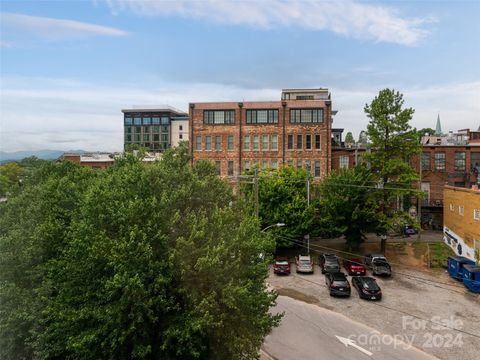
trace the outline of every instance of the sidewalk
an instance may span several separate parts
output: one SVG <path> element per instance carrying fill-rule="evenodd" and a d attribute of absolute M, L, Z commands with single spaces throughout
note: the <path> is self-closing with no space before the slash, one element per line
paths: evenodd
<path fill-rule="evenodd" d="M 443 242 L 443 233 L 440 231 L 427 230 L 423 230 L 420 235 L 420 240 L 417 235 L 413 235 L 405 237 L 399 236 L 391 236 L 387 237 L 387 242 L 413 242 L 417 241 L 424 242 Z M 327 245 L 331 245 L 344 244 L 346 240 L 342 237 L 338 238 L 312 238 L 310 242 L 321 243 Z M 366 239 L 364 243 L 376 243 L 380 244 L 381 240 L 380 237 L 375 234 L 371 233 L 372 234 L 366 234 Z"/>

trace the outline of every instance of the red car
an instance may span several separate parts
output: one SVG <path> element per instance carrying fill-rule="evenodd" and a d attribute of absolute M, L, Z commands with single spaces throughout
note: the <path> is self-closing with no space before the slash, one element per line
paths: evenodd
<path fill-rule="evenodd" d="M 290 264 L 287 257 L 277 257 L 273 266 L 273 270 L 275 274 L 286 274 L 286 275 L 290 274 Z"/>
<path fill-rule="evenodd" d="M 360 259 L 356 258 L 351 258 L 353 259 L 345 259 L 344 264 L 344 266 L 347 271 L 349 275 L 365 275 L 366 273 L 366 268 L 362 261 Z"/>

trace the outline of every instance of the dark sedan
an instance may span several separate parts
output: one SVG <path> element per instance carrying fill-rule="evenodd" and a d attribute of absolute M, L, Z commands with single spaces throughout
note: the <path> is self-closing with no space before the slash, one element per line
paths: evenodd
<path fill-rule="evenodd" d="M 333 273 L 340 272 L 340 267 L 337 256 L 333 254 L 322 254 L 319 259 L 319 265 L 321 269 L 322 274 L 329 273 Z"/>
<path fill-rule="evenodd" d="M 381 300 L 382 296 L 382 292 L 375 279 L 370 277 L 362 276 L 353 276 L 352 279 L 352 285 L 356 288 L 358 293 L 361 298 L 369 300 Z"/>
<path fill-rule="evenodd" d="M 338 272 L 336 273 L 327 273 L 325 276 L 326 280 L 326 284 L 330 292 L 330 296 L 350 296 L 351 292 L 351 288 L 349 283 L 344 273 Z"/>

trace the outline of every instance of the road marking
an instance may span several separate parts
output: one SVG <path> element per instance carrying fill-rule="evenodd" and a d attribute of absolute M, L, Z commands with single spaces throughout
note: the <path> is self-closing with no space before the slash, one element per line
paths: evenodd
<path fill-rule="evenodd" d="M 357 349 L 362 352 L 368 356 L 372 356 L 373 354 L 373 353 L 359 346 L 352 340 L 348 338 L 337 336 L 335 337 L 346 346 L 346 347 L 351 346 Z"/>

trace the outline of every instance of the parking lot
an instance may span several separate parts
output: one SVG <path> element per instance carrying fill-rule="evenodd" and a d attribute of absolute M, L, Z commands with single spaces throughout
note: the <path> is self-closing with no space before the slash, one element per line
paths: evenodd
<path fill-rule="evenodd" d="M 293 263 L 290 276 L 277 276 L 271 271 L 268 282 L 279 294 L 343 314 L 349 318 L 383 333 L 410 343 L 417 348 L 442 359 L 478 359 L 478 350 L 480 346 L 480 297 L 467 291 L 462 284 L 450 279 L 446 273 L 441 272 L 434 275 L 408 267 L 393 266 L 393 275 L 389 278 L 376 278 L 384 296 L 380 302 L 374 302 L 360 299 L 354 287 L 349 298 L 332 298 L 325 284 L 325 276 L 321 274 L 320 268 L 315 264 L 313 275 L 296 274 Z M 367 275 L 372 276 L 370 270 Z"/>

